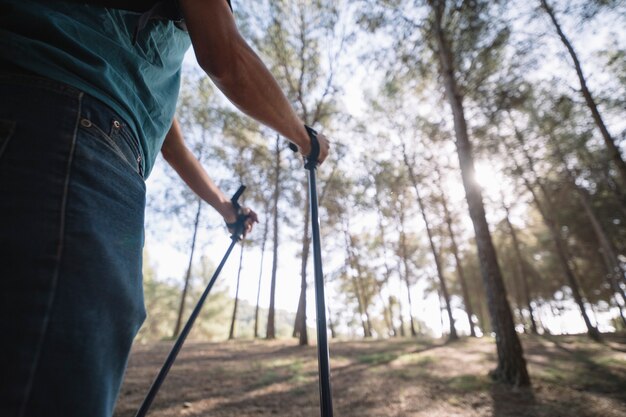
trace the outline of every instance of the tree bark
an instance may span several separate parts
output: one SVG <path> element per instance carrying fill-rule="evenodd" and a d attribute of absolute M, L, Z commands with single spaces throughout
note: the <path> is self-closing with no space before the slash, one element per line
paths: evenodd
<path fill-rule="evenodd" d="M 389 295 L 387 299 L 388 300 L 387 304 L 389 308 L 389 314 L 391 325 L 392 332 L 390 336 L 394 337 L 398 337 L 400 332 L 399 331 L 395 324 L 394 303 L 394 299 L 396 298 L 391 295 Z"/>
<path fill-rule="evenodd" d="M 301 273 L 301 288 L 295 322 L 294 325 L 293 337 L 299 337 L 299 345 L 302 346 L 308 345 L 308 336 L 306 326 L 306 301 L 307 279 L 307 267 L 311 240 L 309 226 L 309 216 L 310 212 L 309 201 L 310 195 L 306 194 L 304 221 L 304 226 L 302 242 Z"/>
<path fill-rule="evenodd" d="M 602 257 L 609 272 L 607 273 L 606 277 L 610 287 L 613 291 L 611 298 L 618 311 L 625 328 L 626 328 L 626 317 L 623 311 L 623 305 L 622 303 L 626 302 L 626 297 L 622 289 L 611 272 L 612 268 L 611 263 L 609 259 L 604 253 L 601 249 Z M 617 296 L 618 292 L 622 300 L 621 304 Z"/>
<path fill-rule="evenodd" d="M 401 274 L 401 269 L 399 266 L 398 271 L 401 275 L 406 285 L 409 308 L 410 328 L 412 337 L 417 337 L 417 332 L 414 323 L 414 319 L 412 313 L 413 309 L 412 306 L 411 289 L 409 277 L 410 273 L 408 262 L 408 257 L 406 241 L 404 207 L 402 202 L 400 202 L 400 210 L 399 214 L 400 220 L 400 245 L 401 261 L 403 266 L 404 274 Z"/>
<path fill-rule="evenodd" d="M 590 150 L 586 148 L 579 147 L 575 149 L 577 159 L 590 170 L 592 170 L 598 173 L 598 182 L 604 183 L 610 192 L 610 198 L 617 206 L 621 215 L 626 218 L 626 194 L 625 187 L 622 187 L 611 174 L 612 168 L 610 164 L 601 163 L 601 167 L 596 167 L 596 163 L 593 155 Z"/>
<path fill-rule="evenodd" d="M 555 246 L 557 256 L 564 271 L 567 283 L 572 291 L 574 299 L 580 310 L 587 329 L 589 337 L 595 340 L 599 340 L 600 336 L 598 331 L 591 322 L 586 311 L 578 282 L 570 265 L 569 260 L 568 252 L 560 235 L 555 221 L 548 215 L 546 210 L 542 208 L 537 196 L 528 180 L 524 179 L 526 186 L 530 191 L 544 221 L 549 230 Z"/>
<path fill-rule="evenodd" d="M 586 79 L 583 72 L 581 64 L 571 43 L 564 33 L 551 6 L 544 0 L 540 0 L 541 5 L 548 15 L 554 26 L 557 32 L 559 37 L 566 48 L 573 62 L 577 76 L 579 80 L 581 88 L 581 93 L 591 113 L 593 120 L 601 134 L 610 157 L 613 161 L 619 172 L 621 177 L 623 187 L 626 187 L 626 164 L 614 140 L 610 134 L 603 120 L 592 95 L 587 85 Z"/>
<path fill-rule="evenodd" d="M 281 155 L 280 138 L 277 134 L 275 149 L 274 190 L 272 215 L 273 219 L 273 249 L 272 272 L 271 279 L 270 300 L 267 324 L 266 339 L 275 339 L 276 335 L 275 330 L 275 299 L 276 279 L 278 264 L 279 229 L 278 224 L 278 205 L 280 193 L 281 167 Z"/>
<path fill-rule="evenodd" d="M 243 261 L 244 245 L 244 241 L 241 241 L 241 247 L 239 263 L 236 286 L 236 291 L 233 310 L 231 323 L 230 327 L 228 340 L 233 340 L 235 337 L 235 327 L 237 311 L 238 303 L 238 299 L 241 273 Z"/>
<path fill-rule="evenodd" d="M 382 283 L 377 280 L 376 281 L 378 288 L 378 294 L 383 307 L 384 319 L 389 332 L 389 336 L 394 336 L 396 332 L 393 322 L 393 315 L 390 306 L 385 301 L 383 295 L 383 286 L 388 284 L 391 273 L 391 268 L 389 267 L 386 247 L 385 230 L 383 223 L 383 216 L 382 216 L 380 200 L 378 196 L 377 192 L 374 198 L 377 210 L 378 222 L 378 227 L 381 245 L 383 249 L 383 256 L 385 272 Z"/>
<path fill-rule="evenodd" d="M 425 226 L 429 242 L 434 259 L 442 295 L 445 302 L 445 306 L 449 320 L 449 340 L 453 341 L 458 339 L 450 302 L 450 298 L 442 268 L 441 261 L 437 250 L 435 246 L 433 235 L 428 218 L 427 217 L 425 205 L 420 193 L 418 181 L 413 171 L 412 166 L 409 162 L 406 150 L 403 145 L 403 155 L 405 164 L 408 169 L 410 178 L 414 188 L 419 206 Z"/>
<path fill-rule="evenodd" d="M 359 261 L 354 253 L 354 240 L 349 231 L 349 226 L 344 227 L 344 234 L 346 241 L 347 254 L 348 258 L 348 263 L 357 274 L 351 274 L 351 279 L 354 291 L 357 299 L 359 315 L 363 329 L 365 338 L 369 338 L 372 337 L 372 330 L 369 313 L 367 307 L 368 303 L 359 281 L 362 274 L 362 272 Z"/>
<path fill-rule="evenodd" d="M 266 215 L 265 217 L 263 234 L 261 248 L 261 254 L 257 292 L 255 312 L 254 331 L 254 339 L 258 338 L 258 326 L 259 320 L 260 300 L 261 287 L 263 272 L 263 265 L 264 261 L 265 249 L 267 241 L 269 225 L 269 220 L 270 216 Z M 267 206 L 270 204 L 265 204 L 266 208 L 265 213 L 268 213 Z"/>
<path fill-rule="evenodd" d="M 517 267 L 520 278 L 521 278 L 525 302 L 528 310 L 531 324 L 531 332 L 534 334 L 538 334 L 537 326 L 531 301 L 530 288 L 528 281 L 528 272 L 524 261 L 521 252 L 519 240 L 515 229 L 510 220 L 510 213 L 509 208 L 503 201 L 502 206 L 505 211 L 505 221 L 509 230 L 512 239 L 514 252 L 517 263 Z"/>
<path fill-rule="evenodd" d="M 331 338 L 334 339 L 337 337 L 335 323 L 332 318 L 332 314 L 330 308 L 330 307 L 327 303 L 327 312 L 328 326 L 331 333 Z"/>
<path fill-rule="evenodd" d="M 405 327 L 404 325 L 404 321 L 402 313 L 401 305 L 399 303 L 398 305 L 399 314 L 400 328 L 400 336 L 402 337 L 406 337 Z M 411 321 L 412 320 L 412 316 L 410 312 Z"/>
<path fill-rule="evenodd" d="M 471 217 L 475 232 L 481 270 L 487 297 L 492 326 L 496 335 L 496 345 L 498 356 L 498 365 L 491 374 L 494 379 L 519 386 L 529 386 L 530 382 L 522 347 L 515 329 L 510 307 L 507 300 L 505 288 L 485 215 L 481 191 L 473 179 L 475 170 L 462 99 L 455 76 L 453 65 L 452 50 L 442 26 L 443 13 L 445 5 L 440 1 L 428 0 L 435 14 L 434 22 L 435 26 L 434 35 L 436 43 L 441 75 L 447 99 L 452 110 L 456 137 L 456 144 L 461 170 L 462 178 Z"/>
<path fill-rule="evenodd" d="M 437 298 L 439 306 L 440 323 L 441 327 L 442 337 L 442 339 L 445 333 L 444 331 L 445 327 L 445 313 L 444 315 L 445 307 L 445 301 L 442 301 L 441 289 L 437 287 Z"/>
<path fill-rule="evenodd" d="M 186 272 L 183 290 L 180 303 L 176 322 L 172 336 L 172 338 L 176 338 L 179 334 L 181 329 L 185 305 L 191 274 L 193 260 L 195 249 L 198 228 L 202 205 L 202 200 L 198 198 L 198 202 L 196 214 L 194 222 L 194 226 L 192 238 L 191 247 L 187 271 Z"/>
<path fill-rule="evenodd" d="M 470 337 L 476 337 L 476 335 L 473 323 L 473 310 L 465 276 L 461 260 L 459 254 L 458 247 L 453 229 L 451 214 L 448 207 L 447 200 L 443 192 L 442 192 L 440 197 L 444 211 L 445 220 L 450 238 L 453 255 L 455 259 L 457 274 L 462 291 L 464 303 L 468 320 L 468 324 L 470 329 Z M 440 173 L 438 169 L 436 169 L 438 180 L 439 188 L 443 190 Z"/>
<path fill-rule="evenodd" d="M 515 136 L 527 161 L 528 169 L 542 193 L 546 207 L 542 205 L 533 187 L 528 178 L 522 176 L 523 182 L 533 197 L 534 202 L 544 221 L 549 231 L 555 245 L 556 253 L 565 274 L 566 281 L 571 289 L 575 301 L 579 308 L 590 338 L 597 341 L 601 339 L 598 331 L 591 322 L 585 309 L 584 302 L 576 276 L 570 264 L 570 257 L 565 243 L 560 235 L 558 226 L 551 214 L 556 212 L 550 199 L 550 194 L 541 180 L 538 176 L 534 167 L 534 160 L 525 147 L 525 141 L 523 136 L 515 126 L 513 125 Z M 516 168 L 522 172 L 524 171 L 515 160 Z"/>
<path fill-rule="evenodd" d="M 306 324 L 307 317 L 306 312 L 307 277 L 307 267 L 310 250 L 311 239 L 310 234 L 310 195 L 306 193 L 304 212 L 304 226 L 302 244 L 301 273 L 301 290 L 299 298 L 298 307 L 294 324 L 293 337 L 298 337 L 300 346 L 308 345 L 308 334 Z M 337 166 L 335 166 L 332 171 L 321 192 L 318 202 L 321 206 L 327 190 L 332 178 L 336 171 Z"/>
<path fill-rule="evenodd" d="M 625 277 L 614 247 L 593 207 L 592 198 L 587 190 L 580 186 L 576 182 L 576 174 L 568 167 L 566 159 L 557 141 L 551 136 L 550 138 L 555 147 L 556 152 L 564 168 L 569 185 L 575 192 L 595 233 L 597 239 L 600 244 L 602 255 L 606 264 L 607 270 L 606 278 L 609 285 L 615 293 L 619 293 L 623 300 L 626 301 L 626 295 L 620 285 L 618 276 Z M 622 306 L 614 296 L 622 320 L 624 320 L 624 315 L 622 311 Z M 626 319 L 624 322 L 626 326 Z"/>
<path fill-rule="evenodd" d="M 478 300 L 478 314 L 477 314 L 481 329 L 483 335 L 489 335 L 493 332 L 487 318 L 489 314 L 487 305 L 484 299 L 480 290 L 479 289 L 476 293 Z M 484 310 L 487 309 L 487 311 Z"/>

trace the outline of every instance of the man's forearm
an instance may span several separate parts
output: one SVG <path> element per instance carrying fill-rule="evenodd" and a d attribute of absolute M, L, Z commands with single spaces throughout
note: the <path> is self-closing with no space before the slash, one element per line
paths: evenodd
<path fill-rule="evenodd" d="M 181 0 L 181 3 L 196 55 L 201 66 L 225 95 L 242 111 L 251 117 L 272 128 L 296 144 L 304 155 L 310 153 L 310 142 L 302 122 L 298 117 L 276 81 L 264 64 L 238 33 L 234 20 L 225 0 Z"/>
<path fill-rule="evenodd" d="M 239 47 L 245 50 L 241 52 L 240 59 L 232 73 L 222 79 L 211 77 L 221 91 L 244 113 L 276 131 L 300 147 L 302 153 L 306 155 L 310 152 L 310 142 L 303 123 L 298 117 L 277 83 L 266 67 L 254 52 L 247 45 Z"/>
<path fill-rule="evenodd" d="M 218 211 L 226 221 L 233 222 L 236 218 L 236 214 L 229 200 L 214 183 L 208 176 L 206 172 L 200 163 L 186 146 L 178 122 L 174 120 L 163 145 L 161 150 L 163 155 L 166 160 L 190 188 L 192 191 Z"/>

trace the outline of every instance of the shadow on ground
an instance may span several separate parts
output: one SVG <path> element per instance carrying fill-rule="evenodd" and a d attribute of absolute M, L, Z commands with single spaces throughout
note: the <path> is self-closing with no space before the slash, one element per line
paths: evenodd
<path fill-rule="evenodd" d="M 626 417 L 626 356 L 620 349 L 626 348 L 625 338 L 612 337 L 603 344 L 594 343 L 581 336 L 545 337 L 524 337 L 523 342 L 533 384 L 532 388 L 518 389 L 492 383 L 486 375 L 494 365 L 495 348 L 491 339 L 466 339 L 450 344 L 418 339 L 346 342 L 333 342 L 330 347 L 335 415 L 343 417 L 394 416 L 464 417 L 483 416 L 495 417 L 534 416 Z M 311 416 L 319 416 L 318 401 L 317 360 L 315 347 L 297 347 L 293 341 L 264 342 L 192 343 L 186 345 L 154 403 L 151 416 Z M 131 358 L 115 417 L 133 416 L 169 350 L 169 342 L 136 347 Z"/>

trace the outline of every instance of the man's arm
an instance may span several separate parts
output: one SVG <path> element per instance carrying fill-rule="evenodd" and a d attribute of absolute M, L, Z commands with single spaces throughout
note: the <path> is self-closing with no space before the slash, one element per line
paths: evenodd
<path fill-rule="evenodd" d="M 167 134 L 163 145 L 161 151 L 164 158 L 174 169 L 187 185 L 201 198 L 217 210 L 228 224 L 236 221 L 237 214 L 231 202 L 213 182 L 197 159 L 185 144 L 178 121 L 174 118 L 171 128 Z M 246 223 L 245 234 L 251 231 L 253 224 L 258 221 L 256 213 L 244 207 L 244 213 L 249 215 Z"/>
<path fill-rule="evenodd" d="M 179 0 L 198 62 L 220 90 L 242 111 L 251 117 L 273 129 L 297 145 L 303 155 L 310 154 L 310 140 L 302 122 L 298 117 L 276 81 L 268 69 L 240 35 L 226 0 Z M 321 133 L 318 137 L 320 144 L 320 163 L 328 156 L 329 144 L 325 136 Z"/>

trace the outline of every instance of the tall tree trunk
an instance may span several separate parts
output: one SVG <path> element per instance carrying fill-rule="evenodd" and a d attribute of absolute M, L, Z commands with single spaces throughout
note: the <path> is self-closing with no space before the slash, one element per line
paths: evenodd
<path fill-rule="evenodd" d="M 519 240 L 515 229 L 510 220 L 510 208 L 505 204 L 503 199 L 502 206 L 505 211 L 505 221 L 512 239 L 514 252 L 516 260 L 518 273 L 522 283 L 524 298 L 529 314 L 531 325 L 531 330 L 533 334 L 538 334 L 537 326 L 534 315 L 534 310 L 531 301 L 530 289 L 528 281 L 528 272 L 524 261 L 521 252 Z"/>
<path fill-rule="evenodd" d="M 415 327 L 413 313 L 412 314 L 413 308 L 413 304 L 411 294 L 411 288 L 410 284 L 407 270 L 406 261 L 405 262 L 405 269 L 404 280 L 407 290 L 407 296 L 408 300 L 410 325 L 411 336 L 415 338 L 418 334 Z M 402 336 L 404 336 L 404 330 L 403 332 Z"/>
<path fill-rule="evenodd" d="M 510 304 L 513 300 L 513 309 L 514 319 L 516 313 L 519 318 L 519 322 L 522 326 L 524 334 L 527 330 L 525 316 L 523 310 L 524 304 L 522 300 L 522 292 L 520 288 L 520 283 L 522 279 L 519 273 L 518 267 L 513 270 L 513 277 L 512 281 L 513 287 L 512 296 L 510 291 L 509 293 L 511 297 Z M 515 263 L 508 253 L 504 255 L 504 260 L 505 264 L 509 265 Z"/>
<path fill-rule="evenodd" d="M 623 303 L 626 302 L 626 297 L 623 290 L 619 285 L 619 283 L 612 274 L 612 266 L 608 256 L 605 255 L 603 249 L 601 254 L 607 268 L 608 272 L 606 276 L 608 283 L 613 292 L 611 299 L 613 300 L 613 304 L 617 307 L 620 317 L 626 329 L 626 317 L 623 311 Z M 619 293 L 622 300 L 621 304 L 617 296 Z"/>
<path fill-rule="evenodd" d="M 545 324 L 544 320 L 546 309 L 546 303 L 540 298 L 535 299 L 536 304 L 535 313 L 536 314 L 535 318 L 539 328 L 541 328 L 543 335 L 548 335 L 551 333 Z"/>
<path fill-rule="evenodd" d="M 527 188 L 531 192 L 536 205 L 549 231 L 554 243 L 558 259 L 565 274 L 566 281 L 572 292 L 575 301 L 579 308 L 590 338 L 594 340 L 599 340 L 600 336 L 598 330 L 594 327 L 589 318 L 584 305 L 584 300 L 582 296 L 578 282 L 570 263 L 567 249 L 559 233 L 559 230 L 555 222 L 552 218 L 542 206 L 532 186 L 526 178 L 523 178 Z M 548 208 L 551 213 L 553 209 Z"/>
<path fill-rule="evenodd" d="M 398 304 L 400 328 L 400 336 L 402 337 L 406 337 L 403 314 L 402 313 L 402 309 L 400 304 Z M 411 322 L 412 320 L 412 315 L 410 312 Z"/>
<path fill-rule="evenodd" d="M 278 264 L 279 229 L 278 224 L 278 207 L 280 192 L 281 168 L 281 156 L 280 137 L 276 135 L 275 155 L 274 190 L 272 215 L 273 217 L 273 249 L 272 272 L 271 279 L 270 300 L 267 324 L 266 337 L 268 339 L 273 339 L 276 337 L 275 328 L 275 299 L 276 279 Z"/>
<path fill-rule="evenodd" d="M 548 302 L 553 318 L 562 318 L 561 309 L 560 311 L 559 305 L 557 301 L 550 301 Z M 562 334 L 564 333 L 564 329 L 562 324 L 562 320 L 560 320 L 559 327 L 559 333 Z"/>
<path fill-rule="evenodd" d="M 444 212 L 445 220 L 450 238 L 452 251 L 455 261 L 458 279 L 461 286 L 465 308 L 468 320 L 468 324 L 470 329 L 470 337 L 476 337 L 475 331 L 472 318 L 474 313 L 469 295 L 466 279 L 461 260 L 459 254 L 458 247 L 453 229 L 451 214 L 448 207 L 447 200 L 443 191 L 440 196 Z M 440 172 L 438 168 L 436 170 L 439 188 L 443 190 Z"/>
<path fill-rule="evenodd" d="M 391 337 L 397 337 L 401 334 L 400 333 L 399 329 L 396 327 L 395 322 L 394 306 L 395 304 L 395 297 L 391 295 L 389 295 L 387 304 L 389 308 L 389 313 L 392 331 Z"/>
<path fill-rule="evenodd" d="M 202 200 L 198 198 L 197 203 L 197 209 L 195 218 L 189 259 L 185 277 L 184 285 L 182 293 L 176 322 L 172 336 L 172 338 L 176 338 L 179 334 L 181 329 L 186 299 L 191 275 L 193 259 L 194 255 L 197 235 L 202 205 Z"/>
<path fill-rule="evenodd" d="M 408 169 L 410 178 L 415 191 L 418 203 L 426 229 L 427 235 L 435 263 L 440 286 L 442 295 L 445 302 L 445 307 L 448 315 L 450 328 L 449 339 L 453 341 L 458 339 L 451 307 L 450 298 L 439 255 L 435 245 L 433 235 L 430 224 L 427 217 L 425 205 L 420 193 L 418 181 L 413 171 L 412 165 L 409 161 L 403 144 L 403 155 L 405 164 Z"/>
<path fill-rule="evenodd" d="M 614 303 L 615 304 L 617 308 L 624 327 L 626 330 L 626 317 L 624 314 L 623 309 L 623 305 L 618 301 L 617 296 L 614 295 L 613 297 Z"/>
<path fill-rule="evenodd" d="M 591 312 L 592 312 L 593 319 L 597 327 L 598 322 L 597 311 L 596 306 L 592 303 L 590 302 L 589 304 Z"/>
<path fill-rule="evenodd" d="M 536 306 L 534 310 L 535 314 L 535 319 L 538 329 L 542 329 L 547 334 L 546 328 L 543 317 L 542 311 L 545 311 L 545 307 L 546 303 L 541 297 L 537 296 L 535 299 L 535 304 Z M 529 280 L 529 288 L 539 288 L 540 284 L 543 280 L 539 274 L 533 266 L 528 261 L 524 260 L 524 267 L 527 272 Z"/>
<path fill-rule="evenodd" d="M 545 208 L 541 203 L 535 191 L 533 186 L 527 178 L 522 176 L 523 182 L 533 197 L 534 202 L 544 221 L 549 231 L 555 245 L 556 253 L 575 301 L 579 308 L 590 338 L 597 341 L 601 338 L 598 331 L 591 322 L 588 316 L 578 281 L 570 263 L 570 257 L 565 243 L 562 238 L 557 224 L 551 214 L 556 212 L 550 199 L 550 194 L 545 185 L 538 176 L 534 167 L 534 160 L 526 149 L 524 137 L 514 125 L 514 130 L 515 136 L 527 161 L 527 171 L 531 173 L 544 198 Z M 513 159 L 519 172 L 525 172 L 520 165 Z"/>
<path fill-rule="evenodd" d="M 597 172 L 598 176 L 597 183 L 604 183 L 610 191 L 609 198 L 614 202 L 620 213 L 623 217 L 626 217 L 626 187 L 621 187 L 611 173 L 613 167 L 609 164 L 601 163 L 601 167 L 596 167 L 595 157 L 590 150 L 585 147 L 576 147 L 576 157 L 581 163 L 581 165 L 585 166 L 592 171 Z"/>
<path fill-rule="evenodd" d="M 555 139 L 551 137 L 553 143 L 558 156 L 565 170 L 569 185 L 575 192 L 595 233 L 597 239 L 600 244 L 602 251 L 608 262 L 607 268 L 610 276 L 609 281 L 613 281 L 616 276 L 621 276 L 622 279 L 626 279 L 623 269 L 616 254 L 617 252 L 613 243 L 606 232 L 604 227 L 601 222 L 593 207 L 592 198 L 588 191 L 576 183 L 576 173 L 571 170 L 568 166 L 564 155 Z"/>
<path fill-rule="evenodd" d="M 307 268 L 311 239 L 310 237 L 309 222 L 310 209 L 309 204 L 309 196 L 307 192 L 306 196 L 304 220 L 304 226 L 302 242 L 301 273 L 301 288 L 295 322 L 294 325 L 293 337 L 299 337 L 299 345 L 302 346 L 308 345 L 308 337 L 306 325 L 306 301 L 307 279 Z"/>
<path fill-rule="evenodd" d="M 385 302 L 383 295 L 383 286 L 388 284 L 391 274 L 391 268 L 389 268 L 386 244 L 385 233 L 385 228 L 383 222 L 383 216 L 381 210 L 381 204 L 377 192 L 374 197 L 377 211 L 378 221 L 378 228 L 380 239 L 380 244 L 383 249 L 383 261 L 385 270 L 382 283 L 377 280 L 378 292 L 383 309 L 384 317 L 390 336 L 395 336 L 397 333 L 393 323 L 393 316 L 390 305 Z"/>
<path fill-rule="evenodd" d="M 438 286 L 437 290 L 437 300 L 439 305 L 440 325 L 441 325 L 442 339 L 445 334 L 445 312 L 444 314 L 445 308 L 445 301 L 442 301 L 442 297 L 441 290 Z"/>
<path fill-rule="evenodd" d="M 328 326 L 331 333 L 331 338 L 334 339 L 337 337 L 336 328 L 334 320 L 332 319 L 332 315 L 329 304 L 326 305 L 327 309 L 327 312 Z"/>
<path fill-rule="evenodd" d="M 592 198 L 588 191 L 576 183 L 576 173 L 569 168 L 566 161 L 565 156 L 556 140 L 551 136 L 550 138 L 555 146 L 556 152 L 565 170 L 568 180 L 570 186 L 575 192 L 595 233 L 597 239 L 601 247 L 602 256 L 606 264 L 607 272 L 606 278 L 609 285 L 612 289 L 614 293 L 619 293 L 622 299 L 626 302 L 626 295 L 620 285 L 620 278 L 626 279 L 624 272 L 617 256 L 615 248 L 593 207 Z M 620 316 L 624 319 L 621 305 L 615 297 L 616 304 L 619 310 Z"/>
<path fill-rule="evenodd" d="M 486 308 L 488 308 L 486 303 L 483 298 L 481 291 L 477 291 L 476 294 L 478 298 L 478 314 L 477 314 L 481 329 L 483 335 L 490 335 L 492 331 L 490 324 L 487 319 L 488 315 L 488 311 L 485 311 Z"/>
<path fill-rule="evenodd" d="M 605 275 L 607 283 L 613 291 L 613 297 L 615 300 L 615 304 L 619 310 L 620 317 L 624 320 L 624 326 L 626 322 L 622 308 L 622 304 L 619 302 L 616 294 L 619 294 L 622 300 L 626 303 L 626 295 L 619 283 L 619 277 L 624 278 L 624 274 L 612 243 L 605 231 L 591 203 L 591 197 L 588 191 L 576 184 L 574 173 L 568 168 L 562 154 L 558 150 L 565 168 L 569 181 L 569 185 L 574 189 L 592 227 L 600 246 L 603 259 L 606 265 L 607 271 Z"/>
<path fill-rule="evenodd" d="M 395 333 L 395 329 L 394 329 L 390 311 L 383 295 L 383 283 L 375 279 L 378 291 L 377 291 L 379 299 L 383 307 L 383 318 L 388 331 L 388 336 L 393 336 Z"/>
<path fill-rule="evenodd" d="M 519 386 L 531 385 L 521 344 L 516 332 L 497 258 L 486 219 L 481 192 L 473 180 L 475 171 L 474 164 L 461 95 L 456 81 L 453 65 L 453 53 L 442 26 L 443 13 L 445 5 L 442 1 L 428 0 L 435 13 L 435 27 L 434 34 L 440 66 L 440 72 L 448 101 L 452 110 L 456 137 L 456 144 L 461 170 L 463 184 L 475 233 L 482 275 L 487 297 L 492 326 L 496 335 L 496 344 L 498 356 L 498 365 L 491 375 L 497 380 Z"/>
<path fill-rule="evenodd" d="M 269 225 L 269 218 L 271 217 L 266 214 L 265 217 L 261 248 L 261 256 L 259 270 L 259 274 L 257 290 L 256 305 L 255 310 L 254 333 L 254 339 L 258 338 L 258 326 L 259 321 L 260 299 L 261 287 L 263 272 L 263 266 L 265 253 L 265 249 L 267 241 Z M 268 208 L 269 204 L 266 204 L 265 207 L 266 208 L 265 213 L 269 212 Z"/>
<path fill-rule="evenodd" d="M 344 231 L 348 259 L 348 263 L 357 274 L 351 274 L 351 278 L 355 294 L 357 299 L 359 315 L 364 333 L 364 337 L 368 338 L 372 337 L 372 328 L 368 308 L 368 301 L 361 286 L 360 281 L 362 274 L 362 272 L 359 260 L 354 253 L 354 240 L 349 231 L 349 226 L 345 226 Z"/>
<path fill-rule="evenodd" d="M 582 68 L 581 64 L 572 45 L 562 30 L 553 10 L 546 0 L 540 0 L 541 5 L 548 15 L 554 25 L 559 37 L 566 48 L 573 62 L 577 76 L 579 80 L 581 88 L 581 92 L 590 111 L 595 124 L 600 131 L 611 160 L 612 159 L 620 174 L 622 182 L 622 187 L 626 187 L 626 164 L 614 140 L 610 134 L 603 120 L 592 95 L 588 87 Z"/>
<path fill-rule="evenodd" d="M 307 272 L 307 267 L 311 241 L 310 232 L 310 195 L 306 193 L 304 216 L 303 226 L 304 225 L 302 244 L 301 273 L 301 289 L 296 316 L 294 324 L 293 337 L 299 337 L 299 345 L 302 346 L 308 345 L 308 336 L 306 324 L 307 317 L 306 316 Z M 328 179 L 325 183 L 318 200 L 318 204 L 322 204 L 327 190 L 332 178 L 336 171 L 338 165 L 335 165 Z"/>
<path fill-rule="evenodd" d="M 241 241 L 241 247 L 239 263 L 237 278 L 236 285 L 236 291 L 233 310 L 231 323 L 230 327 L 228 340 L 233 340 L 235 337 L 235 327 L 237 311 L 238 303 L 239 297 L 238 299 L 240 284 L 240 279 L 243 262 L 244 245 L 244 241 Z"/>
<path fill-rule="evenodd" d="M 399 214 L 400 220 L 400 246 L 401 260 L 403 268 L 398 267 L 398 272 L 403 278 L 406 285 L 409 308 L 410 328 L 412 337 L 417 337 L 417 332 L 414 323 L 411 293 L 410 278 L 409 280 L 410 272 L 408 262 L 408 254 L 406 240 L 404 206 L 401 200 L 400 205 L 400 210 Z M 404 274 L 401 273 L 403 269 Z"/>

